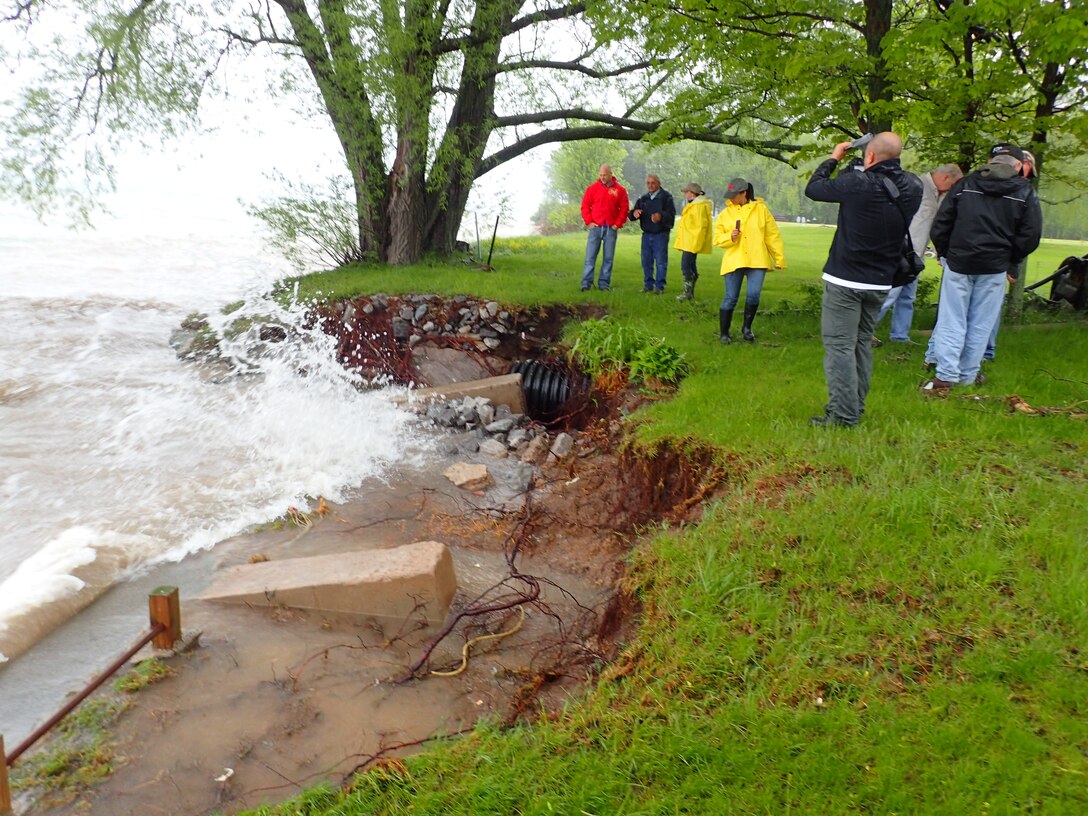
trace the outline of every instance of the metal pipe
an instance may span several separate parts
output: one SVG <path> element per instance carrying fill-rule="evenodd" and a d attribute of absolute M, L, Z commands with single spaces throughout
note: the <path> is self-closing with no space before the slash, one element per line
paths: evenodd
<path fill-rule="evenodd" d="M 29 736 L 6 757 L 6 765 L 10 766 L 28 749 L 102 684 L 145 645 L 167 628 L 162 624 L 157 624 L 127 651 L 96 677 L 78 694 L 70 700 L 52 717 Z"/>

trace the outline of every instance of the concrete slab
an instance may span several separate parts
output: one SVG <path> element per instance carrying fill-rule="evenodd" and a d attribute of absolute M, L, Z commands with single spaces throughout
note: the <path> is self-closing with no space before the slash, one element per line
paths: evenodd
<path fill-rule="evenodd" d="M 328 613 L 358 615 L 396 621 L 421 616 L 430 624 L 440 623 L 444 618 L 457 587 L 452 557 L 445 544 L 435 541 L 424 541 L 393 548 L 245 564 L 226 569 L 199 598 L 203 600 L 258 606 L 284 606 Z"/>
<path fill-rule="evenodd" d="M 468 396 L 488 398 L 495 405 L 507 405 L 513 413 L 525 414 L 527 410 L 522 385 L 522 375 L 518 373 L 486 378 L 467 382 L 454 383 L 432 388 L 417 389 L 411 392 L 407 401 L 411 403 L 426 404 L 435 398 L 450 401 Z"/>

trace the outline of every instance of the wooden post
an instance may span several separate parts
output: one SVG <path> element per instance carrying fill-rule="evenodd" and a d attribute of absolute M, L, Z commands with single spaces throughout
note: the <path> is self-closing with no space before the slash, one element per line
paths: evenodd
<path fill-rule="evenodd" d="M 13 812 L 12 808 L 10 788 L 8 780 L 7 764 L 6 759 L 3 736 L 0 734 L 0 816 L 10 816 Z"/>
<path fill-rule="evenodd" d="M 153 627 L 159 624 L 165 627 L 164 631 L 155 636 L 151 643 L 155 649 L 171 649 L 175 642 L 181 638 L 181 626 L 179 593 L 177 587 L 161 586 L 152 591 L 149 595 L 149 602 L 150 622 Z"/>

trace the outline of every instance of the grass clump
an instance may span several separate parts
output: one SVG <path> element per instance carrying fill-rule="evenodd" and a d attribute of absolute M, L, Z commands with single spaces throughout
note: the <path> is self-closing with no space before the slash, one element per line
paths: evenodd
<path fill-rule="evenodd" d="M 660 338 L 641 328 L 628 325 L 608 317 L 601 319 L 591 319 L 582 323 L 570 354 L 591 377 L 599 378 L 625 368 L 630 382 L 645 382 L 655 379 L 674 384 L 683 377 L 689 367 L 683 355 Z"/>
<path fill-rule="evenodd" d="M 136 665 L 130 672 L 114 681 L 113 687 L 115 691 L 127 693 L 134 693 L 175 674 L 175 670 L 158 658 L 152 658 L 143 661 Z"/>
<path fill-rule="evenodd" d="M 115 756 L 109 735 L 109 728 L 127 707 L 126 701 L 115 698 L 99 698 L 85 702 L 59 724 L 53 732 L 47 745 L 14 765 L 10 770 L 11 788 L 16 791 L 29 791 L 34 795 L 37 806 L 54 806 L 73 801 L 85 790 L 113 773 Z"/>

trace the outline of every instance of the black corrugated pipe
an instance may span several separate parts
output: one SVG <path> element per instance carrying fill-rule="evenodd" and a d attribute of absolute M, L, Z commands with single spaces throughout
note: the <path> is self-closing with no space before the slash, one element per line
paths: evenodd
<path fill-rule="evenodd" d="M 590 378 L 581 372 L 572 371 L 564 362 L 536 360 L 516 361 L 511 373 L 520 373 L 529 417 L 549 424 L 577 412 L 588 397 L 590 389 Z"/>

